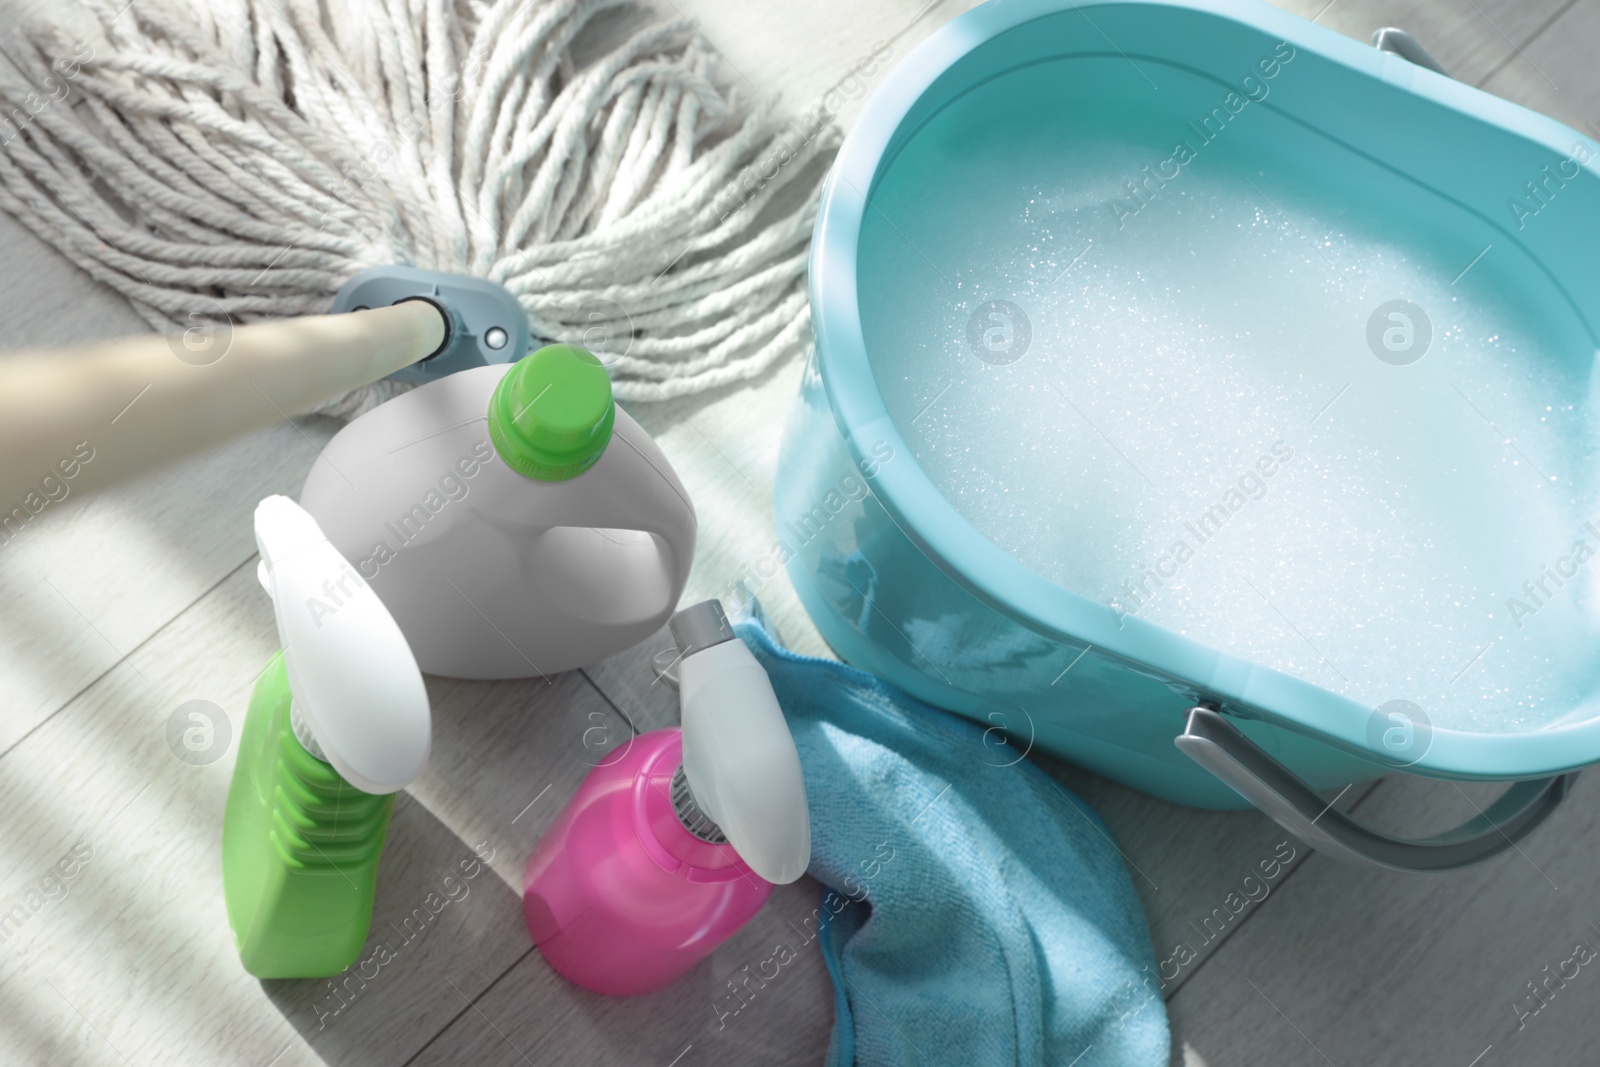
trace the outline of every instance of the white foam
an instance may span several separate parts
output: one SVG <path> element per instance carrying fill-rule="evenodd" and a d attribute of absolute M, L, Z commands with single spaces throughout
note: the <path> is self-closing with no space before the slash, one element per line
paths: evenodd
<path fill-rule="evenodd" d="M 1414 701 L 1440 726 L 1499 731 L 1553 722 L 1591 698 L 1600 648 L 1600 564 L 1570 558 L 1576 542 L 1600 549 L 1588 372 L 1559 371 L 1490 291 L 1345 220 L 1318 218 L 1315 206 L 1195 168 L 1117 228 L 1107 205 L 1121 172 L 1083 160 L 1079 173 L 1021 174 L 975 157 L 952 167 L 949 180 L 978 189 L 1022 188 L 1021 196 L 973 196 L 974 212 L 939 231 L 869 218 L 863 236 L 872 269 L 922 272 L 927 281 L 886 298 L 863 292 L 868 344 L 898 426 L 932 480 L 978 530 L 1047 579 L 1117 610 L 1374 706 L 1395 698 Z M 1367 321 L 1376 307 L 1403 298 L 1424 309 L 1434 334 L 1424 357 L 1405 367 L 1382 362 L 1367 346 Z M 969 319 L 994 298 L 1022 307 L 1033 336 L 1016 363 L 985 362 L 969 342 Z M 889 189 L 877 198 L 886 216 L 914 211 Z M 1559 585 L 1545 573 L 1563 557 L 1575 575 Z M 1002 313 L 989 339 L 1003 353 L 1009 338 Z"/>

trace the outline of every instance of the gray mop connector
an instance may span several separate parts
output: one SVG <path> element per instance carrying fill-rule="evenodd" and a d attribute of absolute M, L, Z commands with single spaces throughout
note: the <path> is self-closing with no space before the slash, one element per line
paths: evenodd
<path fill-rule="evenodd" d="M 335 297 L 330 311 L 340 313 L 390 305 L 421 298 L 438 306 L 450 324 L 446 340 L 438 352 L 389 376 L 395 380 L 423 383 L 473 367 L 513 362 L 531 351 L 531 334 L 525 312 L 507 289 L 495 283 L 469 276 L 398 265 L 386 265 L 365 269 L 348 280 Z"/>

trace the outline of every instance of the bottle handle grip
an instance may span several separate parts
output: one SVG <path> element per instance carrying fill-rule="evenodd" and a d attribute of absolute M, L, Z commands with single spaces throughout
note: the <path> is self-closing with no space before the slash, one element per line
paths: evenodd
<path fill-rule="evenodd" d="M 695 510 L 669 461 L 648 433 L 624 412 L 618 409 L 612 439 L 605 454 L 590 471 L 581 492 L 562 493 L 542 516 L 541 526 L 636 531 L 651 535 L 662 544 L 661 558 L 670 575 L 687 568 L 693 556 L 697 525 Z"/>
<path fill-rule="evenodd" d="M 542 575 L 541 584 L 549 595 L 547 614 L 581 625 L 618 624 L 665 618 L 681 596 L 693 559 L 698 526 L 693 506 L 666 457 L 647 433 L 619 409 L 610 443 L 597 463 L 570 483 L 550 483 L 550 493 L 541 496 L 536 516 L 541 534 L 521 547 L 522 566 Z M 626 533 L 646 536 L 629 543 Z"/>

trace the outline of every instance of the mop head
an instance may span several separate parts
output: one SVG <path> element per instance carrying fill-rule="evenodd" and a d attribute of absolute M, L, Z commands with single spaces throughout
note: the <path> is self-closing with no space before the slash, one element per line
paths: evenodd
<path fill-rule="evenodd" d="M 242 322 L 325 312 L 341 284 L 364 267 L 396 263 L 480 276 L 505 286 L 525 308 L 534 338 L 584 345 L 608 363 L 620 399 L 663 400 L 747 379 L 810 343 L 804 264 L 825 159 L 838 142 L 832 124 L 786 122 L 765 106 L 689 24 L 656 22 L 624 0 L 90 0 L 71 19 L 52 3 L 49 21 L 26 24 L 0 66 L 0 206 L 100 281 L 120 291 L 157 329 L 186 328 L 206 320 Z M 344 417 L 360 413 L 406 386 L 382 381 L 321 409 Z"/>

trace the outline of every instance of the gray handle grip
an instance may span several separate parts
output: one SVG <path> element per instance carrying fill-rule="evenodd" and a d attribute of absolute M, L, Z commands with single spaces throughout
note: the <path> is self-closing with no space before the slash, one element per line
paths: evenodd
<path fill-rule="evenodd" d="M 1484 812 L 1456 828 L 1429 838 L 1408 841 L 1368 828 L 1335 809 L 1286 767 L 1260 748 L 1213 708 L 1195 707 L 1189 710 L 1186 731 L 1174 740 L 1178 748 L 1310 847 L 1338 860 L 1399 871 L 1428 872 L 1449 870 L 1479 863 L 1515 846 L 1549 816 L 1565 797 L 1578 772 L 1515 783 Z"/>
<path fill-rule="evenodd" d="M 1442 66 L 1417 40 L 1404 30 L 1392 27 L 1387 27 L 1375 31 L 1372 37 L 1372 43 L 1375 48 L 1398 55 L 1413 64 L 1449 77 L 1448 73 Z"/>

